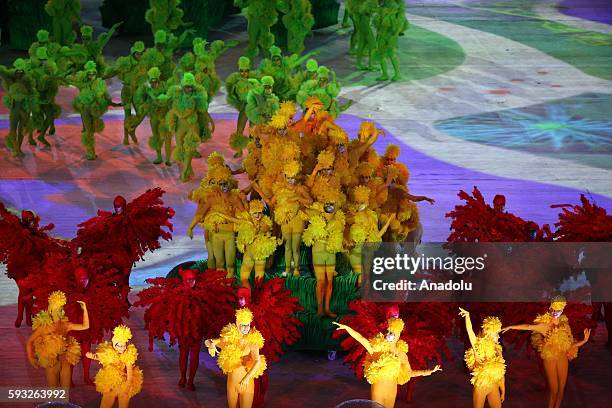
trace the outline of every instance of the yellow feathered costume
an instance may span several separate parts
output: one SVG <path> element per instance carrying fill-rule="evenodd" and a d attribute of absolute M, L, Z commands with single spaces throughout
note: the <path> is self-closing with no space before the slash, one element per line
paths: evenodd
<path fill-rule="evenodd" d="M 256 220 L 245 213 L 241 216 L 245 220 L 239 223 L 236 229 L 237 233 L 236 242 L 236 246 L 240 252 L 250 256 L 256 261 L 263 261 L 273 254 L 278 244 L 277 239 L 270 233 L 273 225 L 272 220 L 265 214 L 261 219 Z M 260 201 L 250 201 L 249 208 L 250 213 L 263 212 L 263 203 Z"/>
<path fill-rule="evenodd" d="M 121 354 L 115 350 L 110 342 L 104 342 L 97 347 L 96 351 L 96 355 L 102 367 L 95 377 L 96 390 L 101 393 L 121 393 L 127 390 L 130 398 L 137 394 L 141 391 L 143 382 L 143 374 L 141 369 L 135 365 L 138 354 L 137 348 L 133 344 L 129 344 L 125 352 Z M 128 366 L 133 366 L 132 371 L 132 382 L 128 386 L 126 368 Z"/>
<path fill-rule="evenodd" d="M 558 324 L 552 326 L 545 336 L 533 331 L 531 338 L 532 346 L 539 352 L 542 359 L 546 360 L 562 358 L 566 357 L 571 360 L 577 357 L 577 347 L 574 347 L 574 340 L 569 323 L 568 318 L 562 314 L 558 320 Z M 542 315 L 538 315 L 534 321 L 534 324 L 553 324 L 554 318 L 548 313 Z"/>
<path fill-rule="evenodd" d="M 81 355 L 81 350 L 80 345 L 76 339 L 71 336 L 65 336 L 52 332 L 50 332 L 37 338 L 34 342 L 33 346 L 39 365 L 44 368 L 48 368 L 56 366 L 61 358 L 73 366 L 79 362 Z M 52 316 L 49 311 L 45 310 L 40 312 L 33 318 L 32 327 L 34 331 L 40 328 L 46 328 L 58 323 L 61 324 L 68 324 L 68 318 L 63 318 L 58 322 L 53 320 Z"/>
<path fill-rule="evenodd" d="M 243 365 L 248 372 L 255 364 L 250 355 L 249 348 L 254 346 L 260 349 L 264 346 L 264 339 L 262 335 L 256 328 L 252 327 L 249 333 L 243 336 L 239 331 L 236 323 L 230 323 L 223 328 L 220 336 L 223 346 L 218 357 L 217 363 L 224 374 L 229 374 Z M 268 366 L 264 355 L 260 355 L 260 364 L 258 369 L 252 378 L 257 378 L 261 376 Z"/>
<path fill-rule="evenodd" d="M 505 361 L 502 354 L 502 348 L 500 344 L 496 342 L 488 336 L 478 336 L 476 339 L 476 344 L 465 352 L 464 358 L 467 365 L 471 372 L 471 382 L 476 388 L 489 389 L 499 384 L 503 379 L 505 375 Z"/>
<path fill-rule="evenodd" d="M 314 215 L 310 216 L 305 215 L 302 217 L 310 223 L 303 233 L 303 241 L 307 246 L 311 246 L 316 242 L 324 242 L 327 253 L 337 253 L 342 251 L 343 247 L 343 233 L 346 221 L 345 216 L 342 210 L 337 209 L 333 214 L 326 214 L 322 203 L 318 202 L 313 204 L 312 209 L 317 211 Z"/>
<path fill-rule="evenodd" d="M 376 212 L 368 208 L 362 210 L 358 210 L 361 205 L 369 205 L 370 189 L 366 186 L 360 185 L 353 189 L 351 194 L 352 202 L 352 214 L 353 222 L 349 230 L 349 235 L 350 239 L 354 245 L 359 245 L 366 242 L 371 243 L 377 243 L 382 241 L 379 235 L 378 222 L 378 216 Z"/>
<path fill-rule="evenodd" d="M 392 343 L 386 340 L 384 334 L 380 333 L 369 341 L 374 353 L 367 355 L 364 364 L 364 375 L 369 384 L 375 384 L 381 381 L 396 381 L 398 385 L 402 385 L 408 382 L 411 377 L 411 369 L 407 358 L 400 357 L 397 353 L 407 354 L 408 350 L 408 344 L 402 340 L 397 340 L 395 347 L 395 351 L 390 350 Z"/>

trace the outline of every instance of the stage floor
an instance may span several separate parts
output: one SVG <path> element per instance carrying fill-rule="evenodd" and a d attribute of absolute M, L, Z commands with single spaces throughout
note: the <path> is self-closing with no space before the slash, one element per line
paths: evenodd
<path fill-rule="evenodd" d="M 410 192 L 434 197 L 436 205 L 419 204 L 426 242 L 444 241 L 449 233 L 446 215 L 458 202 L 457 192 L 478 186 L 489 201 L 496 194 L 506 194 L 508 211 L 540 223 L 555 223 L 557 211 L 549 208 L 550 204 L 577 203 L 582 192 L 612 213 L 612 6 L 606 1 L 438 0 L 406 2 L 410 29 L 400 41 L 400 58 L 405 80 L 393 83 L 375 83 L 376 73 L 354 72 L 353 59 L 346 54 L 350 30 L 336 27 L 317 32 L 308 42 L 308 50 L 319 50 L 318 61 L 335 69 L 343 85 L 341 98 L 354 100 L 353 106 L 339 120 L 353 138 L 362 120 L 372 120 L 387 131 L 374 146 L 382 153 L 390 142 L 402 146 L 401 160 L 410 167 Z M 62 89 L 59 100 L 64 110 L 50 149 L 24 145 L 25 158 L 13 160 L 5 146 L 0 147 L 0 198 L 8 207 L 34 209 L 45 223 L 54 223 L 56 235 L 73 238 L 77 224 L 94 215 L 97 209 L 111 209 L 114 196 L 120 194 L 129 199 L 156 185 L 166 190 L 165 203 L 176 209 L 174 239 L 136 265 L 130 283 L 137 291 L 148 277 L 165 275 L 172 266 L 186 260 L 206 258 L 201 232 L 191 241 L 184 234 L 196 207 L 185 197 L 205 172 L 205 158 L 193 161 L 197 177 L 185 184 L 178 182 L 178 168 L 152 165 L 153 153 L 147 145 L 148 122 L 138 128 L 139 145 L 122 146 L 122 110 L 112 110 L 105 116 L 106 130 L 96 137 L 99 159 L 93 162 L 84 161 L 80 140 L 80 120 L 70 107 L 74 89 Z M 323 354 L 290 353 L 270 369 L 269 407 L 329 407 L 345 399 L 368 396 L 368 387 L 338 361 L 329 362 Z M 147 353 L 140 310 L 134 310 L 128 323 L 135 328 L 146 380 L 144 392 L 134 399 L 134 406 L 176 406 L 224 407 L 224 380 L 209 357 L 202 355 L 198 392 L 175 391 L 176 353 L 159 345 L 154 353 Z M 611 355 L 603 346 L 604 327 L 572 366 L 565 407 L 605 406 L 608 402 Z M 13 328 L 16 286 L 3 275 L 0 284 L 0 361 L 11 369 L 0 385 L 43 385 L 43 373 L 27 367 L 22 348 L 29 330 Z M 466 407 L 471 399 L 468 379 L 461 366 L 462 347 L 456 346 L 456 361 L 445 365 L 444 373 L 417 382 L 413 406 Z M 508 407 L 544 406 L 545 391 L 534 361 L 509 354 Z M 240 165 L 227 145 L 237 115 L 226 105 L 223 90 L 210 106 L 217 127 L 214 137 L 199 148 L 203 158 L 216 149 L 225 155 L 234 169 Z M 236 61 L 245 46 L 244 19 L 236 16 L 209 39 L 238 39 L 241 44 L 221 57 L 216 68 L 223 79 L 236 68 Z M 98 398 L 92 388 L 81 386 L 77 368 L 75 401 L 94 407 Z M 113 39 L 107 48 L 108 56 L 125 55 L 135 37 Z M 83 0 L 85 19 L 99 30 L 100 22 L 95 10 L 99 1 Z M 0 105 L 0 138 L 4 139 L 8 126 L 7 109 Z M 8 64 L 17 54 L 1 47 L 0 62 Z M 118 102 L 120 84 L 114 79 L 109 87 Z"/>

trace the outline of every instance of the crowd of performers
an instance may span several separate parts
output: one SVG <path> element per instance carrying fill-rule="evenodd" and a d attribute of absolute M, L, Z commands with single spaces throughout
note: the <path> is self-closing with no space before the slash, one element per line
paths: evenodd
<path fill-rule="evenodd" d="M 134 306 L 145 307 L 145 322 L 151 350 L 154 337 L 179 346 L 179 386 L 193 390 L 202 346 L 212 355 L 227 378 L 229 407 L 261 406 L 266 389 L 268 364 L 278 360 L 284 345 L 294 345 L 300 338 L 300 323 L 294 315 L 302 308 L 280 277 L 262 276 L 251 285 L 243 277 L 279 243 L 272 220 L 283 214 L 316 210 L 303 225 L 303 239 L 312 246 L 323 240 L 322 254 L 314 253 L 316 278 L 326 278 L 323 288 L 318 285 L 319 313 L 333 316 L 323 295 L 333 280 L 333 264 L 318 265 L 318 259 L 331 262 L 329 243 L 374 234 L 376 240 L 405 238 L 409 224 L 397 213 L 390 223 L 383 213 L 370 210 L 374 196 L 351 202 L 355 190 L 367 192 L 365 186 L 334 189 L 343 175 L 350 179 L 354 172 L 342 174 L 342 158 L 356 146 L 331 144 L 310 159 L 312 187 L 301 179 L 300 169 L 308 165 L 308 156 L 278 160 L 282 169 L 269 189 L 301 188 L 307 195 L 275 191 L 271 218 L 264 214 L 267 192 L 262 181 L 272 176 L 262 164 L 260 178 L 252 178 L 246 203 L 221 155 L 209 156 L 209 172 L 199 188 L 193 191 L 190 198 L 209 197 L 200 203 L 194 224 L 204 224 L 212 249 L 207 270 L 181 269 L 178 277 L 149 279 L 150 286 L 139 293 Z M 173 209 L 163 206 L 161 189 L 153 189 L 128 202 L 118 195 L 112 212 L 100 210 L 95 217 L 79 225 L 76 236 L 69 241 L 50 236 L 53 225 L 42 226 L 38 217 L 29 210 L 17 215 L 0 205 L 0 258 L 19 288 L 17 327 L 22 324 L 23 314 L 33 330 L 24 351 L 32 366 L 45 368 L 48 386 L 71 387 L 72 368 L 82 359 L 84 380 L 102 394 L 101 407 L 111 407 L 116 400 L 124 408 L 142 388 L 146 377 L 136 364 L 138 353 L 130 329 L 122 324 L 129 314 L 129 276 L 132 267 L 146 252 L 160 248 L 160 240 L 171 238 Z M 589 338 L 599 306 L 571 303 L 556 296 L 548 306 L 540 303 L 404 303 L 397 305 L 352 301 L 349 306 L 353 312 L 337 321 L 338 331 L 333 335 L 347 353 L 344 360 L 371 385 L 371 398 L 387 408 L 394 406 L 398 387 L 414 378 L 434 374 L 451 354 L 446 341 L 461 328 L 466 344 L 465 362 L 470 371 L 474 392 L 474 407 L 500 407 L 507 394 L 504 378 L 506 369 L 500 339 L 501 332 L 507 345 L 524 346 L 531 332 L 530 348 L 538 352 L 549 390 L 549 408 L 561 407 L 569 364 Z M 449 242 L 527 242 L 532 241 L 609 242 L 612 237 L 612 216 L 583 196 L 579 205 L 556 205 L 562 209 L 554 231 L 505 211 L 505 198 L 498 195 L 490 206 L 476 188 L 472 194 L 459 193 L 464 201 L 447 215 L 452 219 Z M 270 125 L 256 129 L 245 162 L 245 172 L 256 157 L 265 160 L 266 149 L 254 154 L 272 138 L 288 138 L 272 152 L 277 155 L 308 151 L 306 143 L 296 150 L 293 129 L 316 129 L 315 123 L 328 130 L 339 130 L 333 121 L 317 121 L 325 111 L 307 110 L 307 115 L 294 122 L 286 115 L 281 128 Z M 401 190 L 405 196 L 405 182 L 387 185 L 371 163 L 367 164 L 374 172 L 360 181 L 375 181 L 387 189 L 387 197 L 380 209 Z M 238 280 L 230 273 L 228 256 L 234 243 L 244 254 L 247 266 Z M 348 228 L 345 220 L 357 218 L 351 208 L 382 219 Z M 354 144 L 365 143 L 378 132 L 366 122 Z M 400 165 L 384 156 L 377 159 L 386 172 Z M 92 382 L 90 377 L 91 360 L 102 365 Z M 482 330 L 477 335 L 471 321 L 482 322 Z M 285 242 L 292 233 L 282 229 L 280 236 Z M 295 197 L 293 203 L 283 201 L 285 196 Z M 103 341 L 107 333 L 112 333 L 110 342 Z M 348 215 L 337 217 L 342 207 Z M 294 257 L 291 247 L 284 255 Z M 281 122 L 277 114 L 270 123 Z M 332 151 L 334 159 L 323 159 Z"/>

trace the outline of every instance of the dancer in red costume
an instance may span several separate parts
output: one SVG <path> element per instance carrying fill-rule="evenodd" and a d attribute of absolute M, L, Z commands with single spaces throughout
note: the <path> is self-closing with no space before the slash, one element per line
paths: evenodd
<path fill-rule="evenodd" d="M 191 391 L 195 390 L 194 380 L 199 364 L 199 355 L 204 339 L 216 336 L 225 324 L 234 318 L 235 293 L 231 285 L 233 279 L 226 278 L 226 272 L 210 269 L 203 273 L 190 269 L 179 269 L 180 278 L 159 278 L 147 279 L 147 283 L 152 285 L 139 293 L 135 306 L 148 307 L 144 315 L 145 327 L 149 332 L 149 351 L 153 350 L 153 337 L 163 339 L 165 333 L 169 333 L 169 342 L 172 347 L 178 341 L 180 378 L 178 386 L 182 388 L 186 386 Z M 189 361 L 189 375 L 187 378 L 187 365 Z"/>
<path fill-rule="evenodd" d="M 159 238 L 170 239 L 171 235 L 165 228 L 171 231 L 172 225 L 168 220 L 175 214 L 171 208 L 163 206 L 161 189 L 154 189 L 146 192 L 128 204 L 123 197 L 119 196 L 115 199 L 115 214 L 99 210 L 97 216 L 80 225 L 76 238 L 57 247 L 52 247 L 41 253 L 42 257 L 35 273 L 30 274 L 23 282 L 23 286 L 29 291 L 34 300 L 34 309 L 40 309 L 51 292 L 61 289 L 66 295 L 69 302 L 65 310 L 67 316 L 75 321 L 82 318 L 82 312 L 75 305 L 78 300 L 88 303 L 91 323 L 89 329 L 74 334 L 81 344 L 84 370 L 84 382 L 92 385 L 89 373 L 91 361 L 85 356 L 93 343 L 98 343 L 106 333 L 122 322 L 122 318 L 128 315 L 129 274 L 134 263 L 142 257 L 147 250 L 154 250 L 160 247 Z"/>
<path fill-rule="evenodd" d="M 559 221 L 554 225 L 558 228 L 553 235 L 556 240 L 562 242 L 612 242 L 612 215 L 608 215 L 605 209 L 590 201 L 582 194 L 580 198 L 581 204 L 577 205 L 564 204 L 550 206 L 554 208 L 563 208 L 558 217 Z M 593 311 L 592 315 L 594 322 L 602 318 L 601 308 L 604 312 L 604 319 L 608 335 L 606 346 L 612 349 L 612 341 L 610 335 L 612 331 L 612 304 L 603 292 L 612 286 L 612 271 L 608 268 L 586 269 L 586 276 L 591 286 Z"/>
<path fill-rule="evenodd" d="M 284 278 L 274 278 L 269 280 L 257 279 L 252 291 L 244 287 L 238 288 L 237 292 L 239 307 L 248 307 L 253 313 L 253 324 L 261 333 L 265 341 L 261 353 L 265 356 L 268 363 L 277 362 L 283 351 L 283 344 L 290 346 L 296 343 L 300 337 L 299 328 L 301 324 L 295 316 L 296 312 L 302 310 L 297 298 L 292 295 L 290 290 L 284 288 Z M 253 403 L 253 408 L 262 407 L 268 383 L 267 369 L 262 376 L 255 379 L 255 393 Z"/>
<path fill-rule="evenodd" d="M 367 339 L 374 337 L 379 333 L 386 333 L 388 318 L 400 318 L 404 320 L 406 329 L 401 333 L 401 339 L 408 344 L 408 356 L 411 368 L 417 370 L 426 370 L 433 359 L 440 365 L 443 356 L 450 360 L 452 356 L 445 340 L 452 335 L 453 327 L 453 313 L 455 305 L 450 303 L 434 303 L 426 302 L 394 304 L 367 302 L 357 300 L 350 303 L 349 308 L 355 313 L 343 317 L 339 322 L 344 325 L 349 326 Z M 368 353 L 366 349 L 352 337 L 341 331 L 335 331 L 331 337 L 341 340 L 340 345 L 348 353 L 343 360 L 350 365 L 359 379 L 364 378 L 364 363 Z M 408 383 L 407 401 L 411 398 L 413 382 Z"/>
<path fill-rule="evenodd" d="M 40 218 L 31 211 L 23 210 L 20 218 L 12 213 L 0 202 L 0 251 L 0 262 L 6 264 L 8 277 L 15 280 L 19 289 L 17 317 L 14 326 L 20 328 L 25 311 L 26 325 L 32 326 L 32 293 L 26 286 L 24 282 L 28 276 L 37 274 L 40 270 L 48 253 L 61 251 L 65 250 L 63 242 L 48 235 L 48 231 L 53 229 L 55 225 L 51 224 L 40 227 Z"/>

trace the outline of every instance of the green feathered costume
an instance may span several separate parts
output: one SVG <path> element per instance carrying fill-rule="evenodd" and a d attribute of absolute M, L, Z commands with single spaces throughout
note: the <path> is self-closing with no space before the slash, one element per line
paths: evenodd
<path fill-rule="evenodd" d="M 309 0 L 291 0 L 289 3 L 289 10 L 282 18 L 283 23 L 287 31 L 287 48 L 290 53 L 300 54 L 304 49 L 305 38 L 310 34 L 315 21 L 311 11 L 312 8 Z"/>
<path fill-rule="evenodd" d="M 246 111 L 247 99 L 248 93 L 258 85 L 258 72 L 251 70 L 251 62 L 248 57 L 243 56 L 239 58 L 238 64 L 239 72 L 235 72 L 229 75 L 225 82 L 227 95 L 226 98 L 227 103 L 235 108 L 238 112 L 237 129 L 230 137 L 230 145 L 235 152 L 235 157 L 242 157 L 242 151 L 248 142 L 248 138 L 244 136 L 244 130 L 246 126 L 247 118 Z"/>
<path fill-rule="evenodd" d="M 212 133 L 207 130 L 209 126 L 214 129 L 214 125 L 208 111 L 208 103 L 206 90 L 201 86 L 196 84 L 195 76 L 190 73 L 185 73 L 180 85 L 174 85 L 169 89 L 168 94 L 171 104 L 171 108 L 167 116 L 169 131 L 176 136 L 176 147 L 174 151 L 174 159 L 182 163 L 181 180 L 186 182 L 193 173 L 191 162 L 203 137 Z"/>
<path fill-rule="evenodd" d="M 5 94 L 2 101 L 9 110 L 9 133 L 7 139 L 7 146 L 11 149 L 13 157 L 17 157 L 22 156 L 21 145 L 23 141 L 24 134 L 29 132 L 31 127 L 30 118 L 37 97 L 35 89 L 35 83 L 31 75 L 30 68 L 25 60 L 19 58 L 14 61 L 12 70 L 0 64 L 0 77 L 4 82 L 3 86 L 5 90 Z"/>
<path fill-rule="evenodd" d="M 382 0 L 382 4 L 378 9 L 378 11 L 374 18 L 374 23 L 377 32 L 376 41 L 377 46 L 375 55 L 375 59 L 381 67 L 382 75 L 376 79 L 382 81 L 388 80 L 387 59 L 390 60 L 394 69 L 394 75 L 391 80 L 397 81 L 401 79 L 401 75 L 398 57 L 397 55 L 398 41 L 399 36 L 407 29 L 407 23 L 404 8 L 397 0 Z"/>
<path fill-rule="evenodd" d="M 68 79 L 70 83 L 79 89 L 79 94 L 73 101 L 73 108 L 80 113 L 83 125 L 83 129 L 81 141 L 86 150 L 86 159 L 91 160 L 96 159 L 95 146 L 95 133 L 103 132 L 104 126 L 103 115 L 107 112 L 108 106 L 113 103 L 108 92 L 106 82 L 98 74 L 97 67 L 94 61 L 88 61 L 85 65 L 85 69 L 79 72 L 74 76 Z"/>
<path fill-rule="evenodd" d="M 266 124 L 270 120 L 272 116 L 280 107 L 279 99 L 273 92 L 274 79 L 270 76 L 264 76 L 261 80 L 261 85 L 255 87 L 254 89 L 250 90 L 247 96 L 246 113 L 249 120 L 253 125 Z"/>
<path fill-rule="evenodd" d="M 150 24 L 153 35 L 159 30 L 165 30 L 169 32 L 174 31 L 184 24 L 183 20 L 184 12 L 180 7 L 181 0 L 149 0 L 149 4 L 150 8 L 145 12 L 145 21 Z"/>
<path fill-rule="evenodd" d="M 45 6 L 46 13 L 52 18 L 53 36 L 53 40 L 61 45 L 71 45 L 76 39 L 76 34 L 73 30 L 73 24 L 81 21 L 80 13 L 81 9 L 80 0 L 48 0 Z"/>

